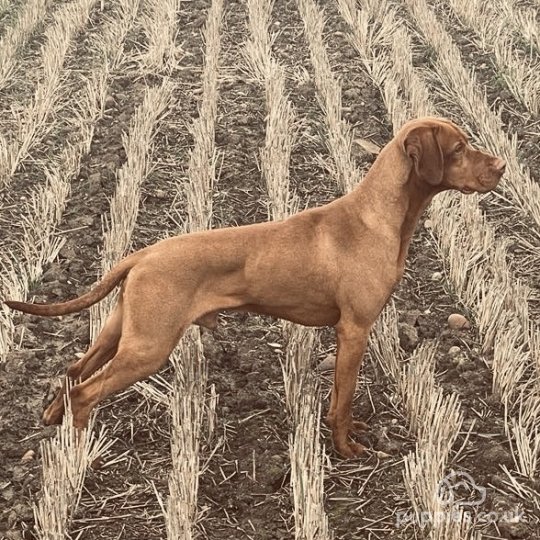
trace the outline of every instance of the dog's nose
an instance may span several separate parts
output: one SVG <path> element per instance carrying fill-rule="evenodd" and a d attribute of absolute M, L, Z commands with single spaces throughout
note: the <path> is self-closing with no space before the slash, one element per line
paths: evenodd
<path fill-rule="evenodd" d="M 506 166 L 506 162 L 501 158 L 497 158 L 494 164 L 495 169 L 502 175 L 503 174 L 504 174 Z"/>

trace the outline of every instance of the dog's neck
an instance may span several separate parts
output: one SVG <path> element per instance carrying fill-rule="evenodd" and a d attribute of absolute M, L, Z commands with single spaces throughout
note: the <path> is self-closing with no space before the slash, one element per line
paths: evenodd
<path fill-rule="evenodd" d="M 418 178 L 412 165 L 397 144 L 390 144 L 385 147 L 360 184 L 350 195 L 361 199 L 362 217 L 368 224 L 377 227 L 388 227 L 394 238 L 400 238 L 398 265 L 403 267 L 407 254 L 409 245 L 419 220 L 423 212 L 438 191 Z M 384 223 L 380 223 L 381 216 L 384 216 Z M 387 166 L 392 163 L 392 167 Z"/>

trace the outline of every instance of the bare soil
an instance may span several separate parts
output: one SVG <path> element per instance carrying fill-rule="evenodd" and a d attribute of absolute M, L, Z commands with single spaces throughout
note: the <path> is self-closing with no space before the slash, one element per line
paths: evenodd
<path fill-rule="evenodd" d="M 205 353 L 210 363 L 210 381 L 218 392 L 219 435 L 225 442 L 208 463 L 200 482 L 201 536 L 211 539 L 285 539 L 294 536 L 288 450 L 289 436 L 280 363 L 283 350 L 272 345 L 282 340 L 276 321 L 265 317 L 223 314 L 217 331 L 204 334 Z M 409 353 L 424 340 L 438 340 L 436 375 L 445 392 L 456 391 L 462 400 L 466 431 L 457 442 L 464 447 L 450 467 L 469 472 L 488 492 L 482 511 L 523 508 L 526 522 L 484 526 L 485 538 L 540 540 L 540 482 L 520 479 L 538 498 L 525 499 L 511 489 L 502 467 L 516 469 L 504 432 L 501 406 L 491 393 L 490 355 L 481 354 L 476 330 L 450 331 L 445 323 L 450 312 L 466 313 L 444 281 L 444 272 L 423 219 L 411 248 L 406 276 L 394 298 L 399 312 L 401 344 Z M 16 316 L 22 344 L 0 368 L 0 538 L 35 538 L 32 508 L 41 491 L 39 441 L 52 437 L 56 428 L 44 428 L 39 419 L 69 362 L 89 345 L 87 312 L 58 320 Z M 118 538 L 149 540 L 167 537 L 155 490 L 166 496 L 170 465 L 169 414 L 131 389 L 107 402 L 99 412 L 97 426 L 105 425 L 115 443 L 99 468 L 88 470 L 83 496 L 71 530 L 72 537 L 92 540 Z M 355 462 L 343 461 L 333 453 L 327 428 L 322 427 L 327 459 L 326 508 L 336 539 L 418 538 L 412 527 L 397 527 L 396 514 L 411 509 L 402 478 L 403 458 L 415 447 L 392 387 L 368 355 L 353 411 L 372 425 L 364 440 L 372 452 Z M 115 187 L 115 173 L 125 160 L 121 138 L 136 107 L 142 102 L 144 85 L 159 82 L 159 77 L 143 76 L 133 68 L 112 75 L 108 110 L 97 126 L 92 148 L 72 186 L 70 199 L 59 233 L 67 239 L 57 260 L 30 292 L 38 301 L 58 301 L 86 291 L 98 274 L 103 218 Z M 267 220 L 266 189 L 257 164 L 264 137 L 264 92 L 242 71 L 241 45 L 247 35 L 245 2 L 233 0 L 227 3 L 223 31 L 222 67 L 216 142 L 222 159 L 214 199 L 214 227 L 231 226 Z M 173 77 L 177 85 L 170 114 L 157 136 L 153 156 L 155 166 L 144 185 L 133 249 L 175 233 L 184 208 L 175 183 L 185 177 L 191 143 L 188 127 L 197 114 L 203 43 L 200 33 L 209 1 L 184 2 L 179 17 L 179 40 L 186 53 Z M 274 8 L 275 53 L 289 73 L 288 90 L 302 124 L 291 162 L 292 183 L 305 207 L 323 204 L 339 196 L 338 189 L 317 157 L 327 158 L 324 119 L 317 100 L 303 28 L 293 0 L 276 0 Z M 343 84 L 344 118 L 354 126 L 356 138 L 368 139 L 381 146 L 392 136 L 381 98 L 346 39 L 346 29 L 331 2 L 323 2 L 328 15 L 327 38 L 332 63 Z M 22 196 L 41 180 L 39 167 L 31 165 L 16 178 L 12 190 L 3 195 L 0 245 L 11 245 L 18 233 L 18 206 Z M 323 329 L 314 364 L 335 350 L 333 330 Z M 90 68 L 83 37 L 68 61 L 72 70 Z M 57 132 L 40 149 L 41 156 L 53 155 L 63 136 Z M 332 374 L 323 374 L 323 411 L 327 409 Z M 129 39 L 128 52 L 141 49 L 141 33 L 135 30 Z M 357 165 L 366 170 L 375 157 L 356 151 Z M 35 459 L 23 463 L 20 458 L 29 450 L 35 451 Z M 92 27 L 99 28 L 103 14 L 94 13 Z M 461 350 L 456 358 L 447 353 L 455 345 Z"/>

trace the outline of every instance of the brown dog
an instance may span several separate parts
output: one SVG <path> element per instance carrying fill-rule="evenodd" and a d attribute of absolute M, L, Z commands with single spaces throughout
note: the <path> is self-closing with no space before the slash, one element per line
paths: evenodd
<path fill-rule="evenodd" d="M 157 372 L 164 364 L 186 328 L 193 323 L 212 328 L 216 325 L 217 314 L 223 310 L 247 311 L 275 316 L 308 326 L 335 326 L 337 333 L 337 363 L 328 419 L 336 450 L 345 457 L 358 456 L 365 448 L 349 439 L 350 432 L 366 425 L 352 420 L 351 405 L 369 331 L 402 276 L 409 243 L 420 216 L 434 195 L 444 190 L 457 189 L 465 193 L 486 192 L 496 187 L 505 169 L 504 160 L 471 148 L 463 131 L 450 122 L 436 117 L 410 121 L 383 150 L 362 182 L 353 192 L 319 208 L 303 211 L 283 221 L 188 234 L 166 239 L 126 257 L 103 278 L 93 290 L 76 299 L 54 305 L 5 302 L 12 308 L 31 314 L 51 316 L 77 312 L 99 301 L 123 280 L 122 290 L 117 304 L 96 341 L 84 356 L 69 367 L 67 377 L 82 380 L 70 392 L 75 427 L 86 427 L 90 411 L 104 398 Z M 43 415 L 45 424 L 59 423 L 63 415 L 63 393 L 62 389 Z M 106 369 L 94 373 L 108 362 Z"/>

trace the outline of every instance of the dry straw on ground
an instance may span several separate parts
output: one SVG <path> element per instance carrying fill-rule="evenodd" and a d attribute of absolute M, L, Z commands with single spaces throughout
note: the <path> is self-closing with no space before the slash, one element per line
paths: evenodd
<path fill-rule="evenodd" d="M 358 9 L 356 0 L 336 0 L 338 8 L 349 29 L 349 40 L 358 53 L 366 71 L 379 89 L 395 133 L 397 132 L 409 116 L 406 103 L 401 99 L 398 83 L 394 80 L 395 75 L 388 60 L 388 56 L 383 47 L 400 29 L 395 19 L 393 9 L 388 2 L 375 0 L 366 0 L 362 2 L 362 9 Z"/>
<path fill-rule="evenodd" d="M 265 146 L 261 151 L 261 169 L 267 188 L 269 204 L 269 214 L 275 220 L 280 220 L 297 211 L 297 199 L 289 188 L 289 169 L 290 157 L 297 129 L 292 105 L 286 94 L 284 70 L 273 57 L 271 47 L 272 39 L 269 32 L 270 23 L 271 3 L 251 0 L 248 3 L 250 35 L 245 47 L 245 55 L 248 71 L 265 89 L 267 117 L 266 124 Z"/>
<path fill-rule="evenodd" d="M 291 462 L 291 484 L 293 495 L 295 530 L 295 538 L 310 540 L 329 538 L 328 522 L 324 509 L 324 449 L 320 443 L 319 418 L 320 392 L 311 370 L 310 361 L 316 338 L 315 330 L 283 321 L 282 326 L 286 350 L 285 360 L 282 365 L 285 388 L 285 399 L 292 431 L 289 437 L 289 450 Z M 272 56 L 270 26 L 271 2 L 249 0 L 248 6 L 250 34 L 245 50 L 248 71 L 258 83 L 264 86 L 267 111 L 265 145 L 261 152 L 261 170 L 266 183 L 268 195 L 269 216 L 277 220 L 285 219 L 298 209 L 297 197 L 290 191 L 289 178 L 290 157 L 296 132 L 295 116 L 291 103 L 286 95 L 284 70 Z"/>
<path fill-rule="evenodd" d="M 23 6 L 19 16 L 14 25 L 7 28 L 0 42 L 0 90 L 5 88 L 12 83 L 14 74 L 17 68 L 18 54 L 36 28 L 45 16 L 48 0 L 30 0 Z M 10 2 L 6 0 L 5 5 L 7 6 Z"/>
<path fill-rule="evenodd" d="M 479 47 L 492 53 L 499 73 L 504 80 L 508 88 L 516 100 L 522 103 L 528 110 L 534 114 L 540 113 L 540 62 L 532 56 L 520 50 L 512 30 L 507 11 L 494 9 L 493 2 L 484 0 L 449 0 L 450 5 L 461 22 L 476 35 L 475 42 Z M 478 25 L 478 20 L 482 20 L 482 24 Z"/>
<path fill-rule="evenodd" d="M 135 22 L 140 6 L 140 0 L 118 0 L 113 11 L 112 16 L 106 18 L 103 31 L 93 39 L 92 45 L 102 56 L 102 62 L 107 68 L 108 73 L 119 69 L 127 62 L 127 56 L 124 51 L 124 44 L 129 31 L 131 30 Z"/>
<path fill-rule="evenodd" d="M 247 64 L 248 72 L 261 85 L 266 86 L 269 79 L 272 65 L 278 66 L 272 56 L 272 38 L 269 31 L 271 20 L 272 2 L 268 0 L 258 1 L 248 0 L 247 4 L 248 14 L 248 23 L 250 34 L 244 48 L 244 54 Z"/>
<path fill-rule="evenodd" d="M 214 0 L 209 11 L 204 34 L 206 44 L 204 66 L 202 77 L 202 97 L 199 107 L 199 117 L 190 128 L 193 139 L 193 147 L 190 153 L 188 180 L 183 186 L 179 186 L 179 196 L 185 196 L 187 203 L 187 218 L 184 224 L 185 230 L 191 232 L 211 228 L 212 208 L 212 198 L 211 194 L 216 176 L 217 156 L 215 146 L 215 125 L 217 117 L 219 61 L 221 46 L 220 31 L 223 14 L 222 0 Z"/>
<path fill-rule="evenodd" d="M 180 344 L 171 355 L 175 376 L 172 385 L 169 407 L 172 416 L 171 425 L 171 447 L 172 469 L 169 475 L 169 495 L 165 511 L 167 537 L 171 540 L 181 539 L 186 540 L 196 537 L 194 527 L 198 519 L 197 501 L 200 471 L 200 456 L 207 378 L 207 363 L 203 356 L 203 349 L 198 329 L 193 328 L 186 332 Z"/>
<path fill-rule="evenodd" d="M 354 188 L 360 179 L 361 173 L 356 167 L 352 158 L 352 131 L 350 126 L 342 117 L 341 90 L 341 84 L 333 74 L 324 42 L 323 33 L 325 22 L 324 14 L 317 6 L 313 0 L 298 0 L 297 3 L 304 25 L 305 36 L 308 44 L 315 77 L 315 84 L 320 104 L 325 114 L 327 146 L 331 157 L 331 171 L 342 191 L 347 192 Z"/>
<path fill-rule="evenodd" d="M 60 222 L 72 179 L 77 176 L 82 158 L 89 153 L 96 123 L 103 114 L 110 68 L 115 66 L 110 64 L 110 58 L 116 58 L 114 51 L 107 49 L 105 44 L 121 47 L 121 43 L 116 39 L 118 28 L 124 29 L 124 38 L 126 30 L 133 21 L 129 18 L 127 22 L 122 19 L 109 19 L 101 32 L 95 35 L 92 47 L 100 62 L 84 80 L 84 86 L 81 93 L 75 95 L 62 107 L 73 130 L 60 155 L 53 159 L 49 165 L 44 167 L 45 184 L 37 186 L 20 212 L 23 226 L 23 239 L 0 259 L 0 266 L 3 270 L 0 280 L 0 289 L 5 298 L 26 298 L 30 285 L 40 277 L 45 264 L 53 260 L 61 246 L 61 238 L 56 235 L 56 227 Z M 0 314 L 0 362 L 13 345 L 14 333 L 13 314 L 1 309 Z M 126 15 L 126 11 L 121 9 L 117 17 Z M 11 261 L 18 260 L 16 268 Z"/>
<path fill-rule="evenodd" d="M 478 128 L 480 142 L 494 153 L 503 157 L 507 163 L 505 181 L 500 187 L 511 196 L 511 200 L 515 207 L 529 216 L 533 222 L 531 233 L 535 234 L 536 239 L 540 239 L 540 187 L 531 177 L 530 173 L 519 161 L 517 154 L 517 138 L 508 136 L 504 131 L 500 115 L 491 110 L 484 93 L 480 91 L 474 76 L 463 66 L 460 51 L 425 0 L 405 0 L 420 30 L 436 53 L 435 68 L 446 88 L 447 96 L 458 103 L 470 122 Z"/>
<path fill-rule="evenodd" d="M 146 50 L 141 56 L 141 61 L 146 68 L 159 72 L 163 70 L 169 72 L 177 64 L 181 51 L 181 47 L 176 45 L 175 40 L 177 32 L 176 18 L 180 7 L 180 0 L 147 0 L 145 3 L 145 12 L 143 25 L 146 41 Z"/>
<path fill-rule="evenodd" d="M 114 441 L 106 439 L 103 430 L 97 436 L 92 433 L 93 418 L 91 418 L 88 429 L 80 430 L 73 427 L 71 410 L 69 400 L 66 400 L 66 412 L 61 426 L 57 427 L 57 432 L 54 438 L 42 441 L 40 448 L 42 459 L 42 489 L 40 498 L 34 508 L 37 537 L 41 540 L 56 540 L 69 537 L 69 529 L 80 500 L 83 485 L 87 470 L 98 457 L 103 457 Z"/>
<path fill-rule="evenodd" d="M 289 188 L 289 163 L 297 128 L 295 122 L 295 117 L 291 102 L 286 98 L 284 70 L 275 61 L 271 59 L 265 84 L 267 113 L 265 145 L 261 152 L 261 167 L 263 176 L 266 182 L 269 201 L 269 214 L 275 220 L 282 220 L 298 210 L 298 201 L 295 195 Z"/>
<path fill-rule="evenodd" d="M 443 477 L 447 464 L 437 458 L 439 452 L 428 444 L 405 457 L 404 462 L 404 474 L 405 486 L 413 505 L 413 509 L 418 523 L 423 523 L 426 537 L 432 540 L 468 540 L 479 539 L 479 533 L 474 531 L 469 520 L 464 516 L 463 511 L 446 506 L 439 498 L 438 483 L 434 485 L 430 479 Z"/>
<path fill-rule="evenodd" d="M 296 426 L 294 432 L 289 437 L 289 453 L 291 465 L 291 482 L 293 490 L 295 529 L 295 540 L 327 540 L 333 537 L 329 530 L 328 519 L 324 511 L 324 448 L 318 442 L 320 438 L 320 430 L 319 419 L 321 413 L 319 403 L 319 392 L 316 387 L 309 387 L 304 383 L 302 396 L 298 404 L 298 416 L 299 422 Z M 312 376 L 311 381 L 315 380 Z"/>
<path fill-rule="evenodd" d="M 2 159 L 0 166 L 0 187 L 8 185 L 11 181 L 13 176 L 23 161 L 28 158 L 32 149 L 48 134 L 54 125 L 50 120 L 58 109 L 60 101 L 62 84 L 63 66 L 70 43 L 79 31 L 83 29 L 88 20 L 91 8 L 96 4 L 98 0 L 79 0 L 72 4 L 67 4 L 58 10 L 54 24 L 46 32 L 46 41 L 42 51 L 43 77 L 37 86 L 31 103 L 19 114 L 15 114 L 13 120 L 15 125 L 13 138 L 8 141 L 4 137 L 0 138 L 0 155 Z"/>
<path fill-rule="evenodd" d="M 328 520 L 324 507 L 324 480 L 325 476 L 324 463 L 325 453 L 320 441 L 320 407 L 321 393 L 311 365 L 311 357 L 315 348 L 316 335 L 314 329 L 283 322 L 283 331 L 285 342 L 285 360 L 282 366 L 285 389 L 285 399 L 292 432 L 289 436 L 289 452 L 291 464 L 291 484 L 293 495 L 295 530 L 295 539 L 300 540 L 327 540 L 333 537 L 329 529 Z"/>
<path fill-rule="evenodd" d="M 434 369 L 436 348 L 434 344 L 429 344 L 418 347 L 413 355 L 407 362 L 403 362 L 404 352 L 400 349 L 396 321 L 397 314 L 392 304 L 385 309 L 381 318 L 376 322 L 370 343 L 370 349 L 376 360 L 395 385 L 411 430 L 417 441 L 417 447 L 415 452 L 408 455 L 405 460 L 404 481 L 415 511 L 419 514 L 426 512 L 431 515 L 439 509 L 434 496 L 448 464 L 450 451 L 455 443 L 463 422 L 459 400 L 457 394 L 445 395 L 435 381 Z M 432 534 L 441 535 L 439 528 L 447 526 L 443 522 L 436 525 Z M 457 531 L 469 531 L 465 523 L 458 524 Z M 458 537 L 456 532 L 452 539 L 467 538 L 466 533 Z"/>
<path fill-rule="evenodd" d="M 206 439 L 210 443 L 215 425 L 215 409 L 217 398 L 213 390 L 206 406 L 207 394 L 207 365 L 198 328 L 189 328 L 172 355 L 175 377 L 169 406 L 172 415 L 171 438 L 172 469 L 169 475 L 169 494 L 164 512 L 168 539 L 190 539 L 196 536 L 195 528 L 200 518 L 197 506 L 203 419 L 207 421 L 208 431 Z M 186 215 L 183 232 L 193 232 L 210 229 L 212 220 L 212 194 L 216 171 L 215 126 L 217 115 L 219 61 L 221 45 L 221 30 L 223 14 L 223 0 L 214 0 L 208 12 L 204 35 L 206 45 L 202 78 L 202 96 L 199 108 L 199 116 L 193 123 L 191 130 L 194 141 L 190 156 L 187 182 L 182 186 L 178 186 L 179 195 L 186 197 Z"/>
<path fill-rule="evenodd" d="M 79 174 L 81 158 L 89 152 L 94 127 L 99 113 L 96 109 L 94 85 L 90 83 L 83 91 L 78 104 L 70 104 L 65 108 L 70 109 L 75 135 L 67 141 L 60 155 L 42 170 L 46 181 L 33 190 L 21 211 L 22 239 L 0 259 L 0 267 L 3 271 L 0 281 L 0 289 L 5 298 L 26 298 L 31 285 L 41 277 L 44 267 L 55 259 L 63 243 L 63 238 L 56 235 L 56 229 L 61 220 L 70 190 L 71 181 Z M 0 325 L 0 362 L 13 345 L 14 331 L 12 314 L 6 314 L 5 324 Z"/>
<path fill-rule="evenodd" d="M 115 194 L 111 202 L 110 216 L 105 225 L 102 259 L 102 273 L 109 271 L 126 253 L 130 246 L 131 237 L 138 214 L 141 185 L 145 180 L 149 171 L 152 142 L 158 125 L 166 112 L 171 96 L 172 86 L 165 80 L 159 87 L 147 87 L 143 102 L 136 110 L 130 124 L 129 133 L 124 135 L 123 140 L 126 156 L 126 162 L 118 172 L 118 179 Z M 111 295 L 90 309 L 90 334 L 92 343 L 99 333 L 116 299 L 116 295 Z"/>
<path fill-rule="evenodd" d="M 504 13 L 504 17 L 511 25 L 514 31 L 520 34 L 527 44 L 533 48 L 535 53 L 540 55 L 540 26 L 538 23 L 538 13 L 533 6 L 520 5 L 517 0 L 497 0 L 491 4 L 494 11 L 500 12 Z"/>

